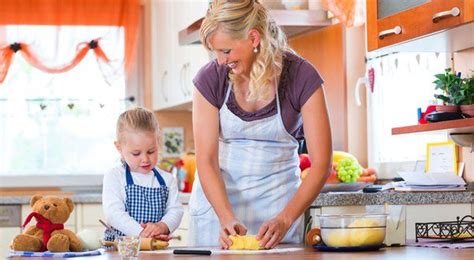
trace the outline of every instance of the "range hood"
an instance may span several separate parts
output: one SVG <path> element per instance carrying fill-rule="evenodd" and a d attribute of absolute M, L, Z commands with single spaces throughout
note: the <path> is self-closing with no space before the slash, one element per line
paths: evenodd
<path fill-rule="evenodd" d="M 316 30 L 331 25 L 331 21 L 322 16 L 321 11 L 315 10 L 270 10 L 270 14 L 275 21 L 283 30 L 286 34 L 288 38 L 310 31 Z M 184 29 L 179 32 L 179 45 L 200 44 L 199 30 L 204 18 L 200 18 Z"/>

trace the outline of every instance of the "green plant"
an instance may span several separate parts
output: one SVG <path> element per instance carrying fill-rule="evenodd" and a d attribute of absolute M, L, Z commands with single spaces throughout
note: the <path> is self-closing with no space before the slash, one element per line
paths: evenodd
<path fill-rule="evenodd" d="M 467 78 L 463 79 L 462 86 L 462 90 L 464 97 L 462 104 L 463 105 L 474 105 L 474 75 L 469 78 Z"/>
<path fill-rule="evenodd" d="M 442 94 L 436 94 L 433 96 L 437 99 L 442 100 L 443 104 L 450 105 L 461 105 L 464 100 L 464 92 L 462 88 L 463 84 L 463 80 L 460 76 L 460 72 L 458 75 L 451 71 L 451 68 L 446 68 L 444 74 L 435 74 L 436 80 L 432 83 L 436 83 L 435 89 L 438 89 L 442 91 Z"/>

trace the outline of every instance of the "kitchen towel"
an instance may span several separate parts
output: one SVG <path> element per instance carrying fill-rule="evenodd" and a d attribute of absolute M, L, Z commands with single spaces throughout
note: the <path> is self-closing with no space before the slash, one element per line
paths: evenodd
<path fill-rule="evenodd" d="M 459 249 L 470 248 L 474 248 L 474 241 L 470 240 L 463 240 L 452 243 L 451 242 L 446 240 L 438 241 L 419 239 L 419 240 L 418 244 L 415 240 L 407 240 L 406 243 L 407 246 L 423 247 L 436 248 L 440 248 Z"/>
<path fill-rule="evenodd" d="M 10 251 L 8 257 L 49 257 L 58 258 L 79 257 L 101 255 L 104 250 L 105 249 L 100 249 L 92 251 L 76 252 L 61 252 L 53 253 L 48 251 L 44 252 L 19 251 Z"/>

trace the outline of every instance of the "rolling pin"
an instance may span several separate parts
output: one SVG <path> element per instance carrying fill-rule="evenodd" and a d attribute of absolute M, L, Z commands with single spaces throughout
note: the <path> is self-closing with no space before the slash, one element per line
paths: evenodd
<path fill-rule="evenodd" d="M 305 241 L 307 245 L 314 245 L 318 244 L 322 242 L 321 240 L 320 229 L 318 228 L 313 228 L 307 233 Z"/>
<path fill-rule="evenodd" d="M 144 251 L 151 250 L 157 250 L 167 248 L 169 244 L 167 241 L 163 241 L 155 238 L 141 238 L 140 241 L 140 250 Z M 116 248 L 117 248 L 117 241 L 102 241 L 102 245 L 107 246 L 112 246 Z"/>

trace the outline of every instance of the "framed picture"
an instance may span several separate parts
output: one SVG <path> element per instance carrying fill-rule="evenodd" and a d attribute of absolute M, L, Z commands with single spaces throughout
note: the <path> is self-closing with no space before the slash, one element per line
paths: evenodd
<path fill-rule="evenodd" d="M 451 141 L 446 142 L 428 143 L 427 146 L 427 158 L 425 167 L 427 173 L 450 173 L 457 174 L 457 148 L 455 143 Z"/>
<path fill-rule="evenodd" d="M 163 135 L 163 157 L 180 157 L 184 151 L 184 128 L 178 127 L 166 127 L 162 129 Z"/>

